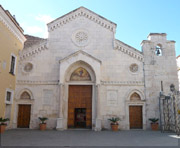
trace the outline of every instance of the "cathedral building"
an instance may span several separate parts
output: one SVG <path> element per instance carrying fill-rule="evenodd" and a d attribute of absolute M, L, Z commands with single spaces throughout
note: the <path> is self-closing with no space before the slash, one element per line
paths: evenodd
<path fill-rule="evenodd" d="M 71 128 L 89 128 L 96 131 L 110 128 L 110 123 L 108 119 L 112 117 L 120 117 L 119 129 L 123 130 L 136 129 L 148 129 L 150 126 L 149 118 L 159 118 L 159 92 L 169 93 L 169 86 L 173 83 L 178 89 L 178 81 L 175 48 L 175 41 L 167 40 L 167 35 L 164 33 L 150 33 L 147 39 L 141 42 L 142 52 L 116 39 L 115 38 L 116 29 L 117 25 L 103 17 L 83 7 L 81 7 L 47 24 L 49 34 L 47 39 L 43 39 L 26 35 L 27 40 L 23 50 L 20 54 L 20 59 L 18 69 L 18 74 L 15 95 L 15 110 L 14 115 L 13 128 L 30 128 L 35 129 L 39 127 L 39 121 L 38 117 L 48 117 L 47 126 L 50 129 L 64 130 Z"/>

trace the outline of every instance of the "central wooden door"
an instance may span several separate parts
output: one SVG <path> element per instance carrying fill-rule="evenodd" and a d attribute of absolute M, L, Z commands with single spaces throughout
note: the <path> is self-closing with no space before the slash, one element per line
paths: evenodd
<path fill-rule="evenodd" d="M 91 128 L 92 126 L 92 86 L 90 85 L 70 85 L 69 87 L 69 91 L 68 108 L 68 127 L 71 128 Z"/>
<path fill-rule="evenodd" d="M 142 120 L 143 122 L 142 115 L 142 106 L 129 106 L 129 117 L 130 125 L 130 129 L 142 129 Z"/>
<path fill-rule="evenodd" d="M 31 105 L 19 105 L 18 118 L 18 122 L 17 127 L 20 128 L 29 128 L 30 120 Z"/>

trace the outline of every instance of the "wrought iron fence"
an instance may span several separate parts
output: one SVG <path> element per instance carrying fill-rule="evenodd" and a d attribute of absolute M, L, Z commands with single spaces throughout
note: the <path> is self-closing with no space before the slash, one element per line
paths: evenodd
<path fill-rule="evenodd" d="M 173 84 L 171 84 L 170 89 L 171 91 L 169 95 L 167 96 L 164 95 L 163 92 L 160 92 L 159 101 L 160 120 L 160 128 L 162 132 L 168 131 L 172 131 L 176 133 L 179 137 L 180 133 L 180 92 L 176 90 Z"/>

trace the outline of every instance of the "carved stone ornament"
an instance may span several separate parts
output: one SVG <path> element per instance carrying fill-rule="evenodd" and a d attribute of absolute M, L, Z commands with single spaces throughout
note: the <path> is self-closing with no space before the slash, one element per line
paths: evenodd
<path fill-rule="evenodd" d="M 137 94 L 136 92 L 132 94 L 130 98 L 131 101 L 140 101 L 141 99 L 139 95 L 140 94 Z"/>
<path fill-rule="evenodd" d="M 26 63 L 24 67 L 24 71 L 27 72 L 28 72 L 32 71 L 33 67 L 33 64 L 31 63 Z"/>
<path fill-rule="evenodd" d="M 85 30 L 78 30 L 74 32 L 72 36 L 72 40 L 76 45 L 81 47 L 82 46 L 86 46 L 88 43 L 89 39 L 88 32 Z"/>
<path fill-rule="evenodd" d="M 70 78 L 71 81 L 90 81 L 91 79 L 90 75 L 87 71 L 87 70 L 81 67 L 79 67 L 79 68 L 75 70 L 72 74 Z"/>
<path fill-rule="evenodd" d="M 136 64 L 131 64 L 129 68 L 130 68 L 130 71 L 134 73 L 138 72 L 138 65 Z"/>
<path fill-rule="evenodd" d="M 30 95 L 29 95 L 26 91 L 22 93 L 20 99 L 31 99 Z"/>

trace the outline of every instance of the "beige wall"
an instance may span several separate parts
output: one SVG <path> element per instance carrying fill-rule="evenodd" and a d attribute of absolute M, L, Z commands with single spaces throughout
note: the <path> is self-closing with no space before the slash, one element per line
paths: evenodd
<path fill-rule="evenodd" d="M 23 43 L 18 40 L 15 36 L 0 19 L 0 117 L 5 117 L 5 114 L 8 114 L 9 111 L 7 110 L 6 109 L 5 97 L 6 95 L 6 89 L 9 89 L 13 91 L 14 93 L 15 89 L 16 75 L 17 74 L 15 71 L 15 75 L 9 74 L 11 62 L 11 54 L 12 54 L 17 57 L 16 62 L 16 66 L 17 68 L 18 60 L 18 53 L 23 47 Z M 10 125 L 13 119 L 13 109 L 14 111 L 13 101 L 10 106 L 7 108 L 10 108 L 10 122 L 9 126 Z"/>

